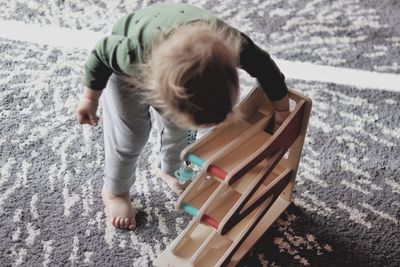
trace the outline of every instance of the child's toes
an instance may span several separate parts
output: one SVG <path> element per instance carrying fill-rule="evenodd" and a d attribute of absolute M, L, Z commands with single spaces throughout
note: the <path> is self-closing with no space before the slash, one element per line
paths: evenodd
<path fill-rule="evenodd" d="M 110 221 L 113 226 L 116 227 L 116 220 L 117 218 L 116 217 L 112 217 Z"/>
<path fill-rule="evenodd" d="M 129 219 L 128 218 L 124 218 L 123 220 L 122 218 L 122 224 L 121 228 L 128 229 L 129 225 Z"/>
<path fill-rule="evenodd" d="M 131 219 L 130 218 L 129 223 L 128 229 L 130 230 L 134 230 L 136 227 L 136 223 L 135 219 Z"/>
<path fill-rule="evenodd" d="M 116 227 L 118 228 L 122 228 L 122 218 L 121 217 L 117 217 L 116 223 Z"/>

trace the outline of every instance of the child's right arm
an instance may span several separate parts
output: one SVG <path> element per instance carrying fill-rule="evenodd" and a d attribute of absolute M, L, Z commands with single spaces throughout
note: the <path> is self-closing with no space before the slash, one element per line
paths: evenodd
<path fill-rule="evenodd" d="M 98 107 L 98 102 L 101 95 L 102 91 L 106 85 L 108 80 L 112 73 L 115 73 L 123 75 L 130 75 L 132 71 L 132 66 L 138 54 L 138 47 L 137 42 L 129 38 L 122 36 L 112 35 L 112 36 L 104 38 L 98 42 L 93 50 L 90 54 L 85 64 L 84 75 L 84 83 L 85 87 L 82 99 L 75 111 L 79 124 L 88 124 L 92 126 L 96 126 L 99 119 L 96 114 Z"/>
<path fill-rule="evenodd" d="M 133 74 L 135 63 L 140 62 L 141 54 L 137 40 L 123 36 L 111 35 L 113 36 L 106 37 L 99 41 L 91 52 L 85 64 L 84 73 L 84 83 L 86 87 L 95 90 L 101 90 L 105 88 L 108 80 L 112 73 L 129 76 Z"/>

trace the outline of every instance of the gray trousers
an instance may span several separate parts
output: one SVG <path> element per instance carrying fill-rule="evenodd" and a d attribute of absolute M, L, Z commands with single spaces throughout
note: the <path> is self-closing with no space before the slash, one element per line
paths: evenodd
<path fill-rule="evenodd" d="M 152 126 L 150 112 L 150 105 L 144 102 L 142 98 L 135 88 L 125 82 L 118 76 L 113 74 L 108 81 L 107 87 L 104 91 L 102 97 L 104 137 L 105 149 L 105 188 L 114 193 L 127 193 L 135 180 L 135 174 L 137 159 L 148 140 L 149 134 Z M 157 125 L 158 133 L 158 146 L 159 166 L 162 171 L 172 176 L 174 171 L 178 169 L 181 164 L 180 153 L 188 143 L 187 140 L 187 129 L 182 129 L 176 126 L 161 116 L 156 112 L 154 112 L 154 118 Z"/>

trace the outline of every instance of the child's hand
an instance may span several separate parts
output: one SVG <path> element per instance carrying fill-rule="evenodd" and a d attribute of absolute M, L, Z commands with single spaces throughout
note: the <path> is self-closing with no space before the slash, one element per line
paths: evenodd
<path fill-rule="evenodd" d="M 276 132 L 279 127 L 280 127 L 285 120 L 290 114 L 290 113 L 289 109 L 288 111 L 275 111 L 274 115 L 274 119 L 275 123 L 274 124 L 274 128 L 273 132 Z"/>
<path fill-rule="evenodd" d="M 272 102 L 273 105 L 275 110 L 274 115 L 274 127 L 273 132 L 276 132 L 278 128 L 282 125 L 285 120 L 290 114 L 289 99 L 288 95 L 287 95 L 282 98 L 282 99 L 275 101 Z"/>
<path fill-rule="evenodd" d="M 99 118 L 98 118 L 96 114 L 98 107 L 98 100 L 95 100 L 87 98 L 83 98 L 79 105 L 77 107 L 75 113 L 79 124 L 88 124 L 92 126 L 97 126 Z"/>

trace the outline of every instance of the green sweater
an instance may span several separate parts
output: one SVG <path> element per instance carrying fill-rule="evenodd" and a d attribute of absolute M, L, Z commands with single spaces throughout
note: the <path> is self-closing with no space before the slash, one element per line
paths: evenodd
<path fill-rule="evenodd" d="M 112 73 L 129 76 L 139 71 L 137 68 L 139 64 L 143 62 L 145 54 L 151 51 L 152 45 L 161 32 L 170 30 L 180 25 L 196 21 L 211 21 L 217 19 L 215 16 L 202 9 L 186 4 L 174 4 L 165 3 L 155 5 L 139 10 L 124 17 L 117 22 L 113 27 L 111 36 L 106 37 L 99 41 L 89 56 L 86 62 L 84 72 L 84 82 L 86 87 L 96 90 L 101 90 L 105 87 L 108 80 Z M 257 79 L 260 85 L 272 101 L 279 100 L 287 94 L 287 89 L 283 75 L 268 54 L 253 43 L 249 37 L 242 33 L 242 45 L 240 55 L 240 67 Z"/>

